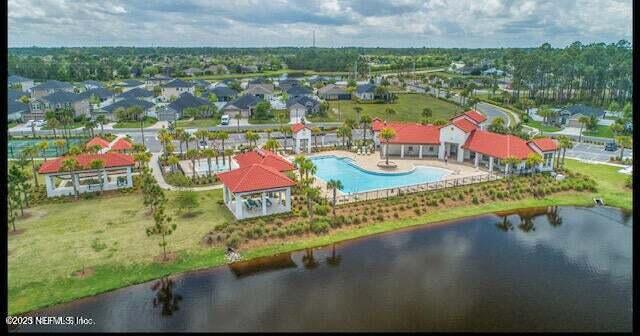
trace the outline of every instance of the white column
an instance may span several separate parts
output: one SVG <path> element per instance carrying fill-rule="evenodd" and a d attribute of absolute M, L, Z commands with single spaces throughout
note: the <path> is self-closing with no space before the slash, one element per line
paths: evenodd
<path fill-rule="evenodd" d="M 401 147 L 401 158 L 404 158 L 404 144 L 402 144 Z"/>
<path fill-rule="evenodd" d="M 423 155 L 423 145 L 419 145 L 419 158 L 422 159 Z"/>
<path fill-rule="evenodd" d="M 445 144 L 446 143 L 442 142 L 439 147 L 438 152 L 438 157 L 440 160 L 444 160 L 445 154 Z"/>
<path fill-rule="evenodd" d="M 131 187 L 133 186 L 132 177 L 132 169 L 131 167 L 127 167 L 127 187 Z"/>
<path fill-rule="evenodd" d="M 265 216 L 266 216 L 267 212 L 266 201 L 266 196 L 265 192 L 262 192 L 261 195 L 261 201 L 262 215 Z"/>
<path fill-rule="evenodd" d="M 311 144 L 312 145 L 311 137 L 309 137 L 307 141 L 307 152 L 310 153 L 311 153 L 312 148 Z"/>
<path fill-rule="evenodd" d="M 103 180 L 103 187 L 107 187 L 106 186 L 109 180 L 108 179 L 108 174 L 106 170 L 103 170 L 102 178 Z"/>
<path fill-rule="evenodd" d="M 505 166 L 505 174 L 508 175 L 509 173 L 510 168 L 511 164 L 509 163 L 508 162 Z"/>
<path fill-rule="evenodd" d="M 291 211 L 291 188 L 287 188 L 286 190 L 285 188 L 285 207 L 286 211 Z"/>
<path fill-rule="evenodd" d="M 463 162 L 464 160 L 464 150 L 461 145 L 458 145 L 458 149 L 457 156 L 458 154 L 457 161 L 459 162 Z"/>
<path fill-rule="evenodd" d="M 295 142 L 296 141 L 295 149 L 295 153 L 299 153 L 300 151 L 300 138 L 299 140 L 296 136 Z"/>
<path fill-rule="evenodd" d="M 325 137 L 323 134 L 321 137 L 321 144 L 324 148 L 325 142 Z"/>
<path fill-rule="evenodd" d="M 228 204 L 229 200 L 228 202 L 228 191 L 227 187 L 223 185 L 223 200 L 225 204 Z"/>
<path fill-rule="evenodd" d="M 242 206 L 243 200 L 242 196 L 235 194 L 235 202 L 236 202 L 235 206 L 236 208 L 235 215 L 237 219 L 242 219 L 244 218 L 243 214 L 243 210 Z"/>
<path fill-rule="evenodd" d="M 77 191 L 78 189 L 78 193 L 81 193 L 80 189 L 79 176 L 78 174 L 72 174 L 71 176 L 72 184 L 74 184 L 76 188 Z"/>
<path fill-rule="evenodd" d="M 489 172 L 492 173 L 493 171 L 493 157 L 489 157 Z"/>
<path fill-rule="evenodd" d="M 480 156 L 481 154 L 476 152 L 475 154 L 474 165 L 476 169 L 478 168 L 479 164 Z"/>
<path fill-rule="evenodd" d="M 53 181 L 53 176 L 51 175 L 45 175 L 45 181 L 48 198 L 49 197 L 55 196 L 53 194 L 54 190 Z"/>

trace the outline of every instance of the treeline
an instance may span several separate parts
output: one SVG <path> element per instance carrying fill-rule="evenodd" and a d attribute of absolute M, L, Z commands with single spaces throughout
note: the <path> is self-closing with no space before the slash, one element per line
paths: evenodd
<path fill-rule="evenodd" d="M 620 104 L 630 100 L 632 96 L 632 50 L 629 42 L 623 40 L 613 44 L 595 43 L 586 45 L 576 42 L 563 49 L 554 49 L 548 44 L 544 44 L 539 48 L 528 50 L 511 49 L 504 56 L 504 62 L 511 66 L 513 96 L 517 102 L 524 98 L 532 100 L 538 105 L 553 101 L 561 103 L 575 101 L 589 102 L 595 105 L 606 106 L 613 100 Z"/>

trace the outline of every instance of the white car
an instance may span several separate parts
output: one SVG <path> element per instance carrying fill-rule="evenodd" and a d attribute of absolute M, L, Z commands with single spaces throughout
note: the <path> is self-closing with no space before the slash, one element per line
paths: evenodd
<path fill-rule="evenodd" d="M 26 127 L 30 127 L 34 124 L 35 120 L 28 120 L 25 124 Z"/>
<path fill-rule="evenodd" d="M 227 116 L 226 114 L 221 116 L 221 125 L 229 125 L 230 118 L 228 114 Z"/>
<path fill-rule="evenodd" d="M 38 120 L 34 122 L 34 125 L 37 127 L 42 127 L 47 123 L 43 120 Z"/>
<path fill-rule="evenodd" d="M 208 144 L 207 143 L 205 140 L 201 140 L 200 142 L 199 140 L 198 146 L 200 150 L 202 150 L 206 149 Z"/>

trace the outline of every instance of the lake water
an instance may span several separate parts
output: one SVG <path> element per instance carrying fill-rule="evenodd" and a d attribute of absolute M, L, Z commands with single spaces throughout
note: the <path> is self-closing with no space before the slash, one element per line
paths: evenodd
<path fill-rule="evenodd" d="M 444 169 L 432 167 L 424 167 L 420 166 L 409 172 L 399 173 L 381 173 L 368 171 L 359 167 L 349 158 L 341 158 L 334 156 L 318 156 L 310 158 L 317 168 L 316 176 L 327 182 L 331 179 L 342 181 L 343 187 L 342 192 L 347 193 L 353 193 L 421 184 L 438 181 L 450 172 Z"/>
<path fill-rule="evenodd" d="M 632 320 L 632 214 L 611 208 L 593 208 L 558 207 L 525 210 L 517 213 L 481 216 L 440 225 L 425 226 L 377 235 L 317 249 L 302 251 L 185 274 L 137 285 L 35 312 L 45 316 L 81 316 L 95 320 L 93 327 L 72 327 L 73 330 L 100 331 L 338 331 L 392 330 L 411 331 L 630 331 Z M 68 328 L 48 326 L 39 329 L 63 331 Z"/>

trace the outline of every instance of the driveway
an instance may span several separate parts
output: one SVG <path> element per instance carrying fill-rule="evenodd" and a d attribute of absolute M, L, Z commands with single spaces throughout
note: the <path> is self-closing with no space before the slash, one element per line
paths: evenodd
<path fill-rule="evenodd" d="M 566 153 L 566 157 L 574 158 L 584 160 L 594 161 L 601 162 L 608 162 L 611 156 L 620 156 L 620 150 L 614 151 L 612 152 L 604 150 L 604 146 L 600 145 L 591 144 L 585 143 L 574 143 L 574 147 L 572 149 L 568 149 Z M 632 157 L 632 150 L 625 148 L 624 157 Z"/>

